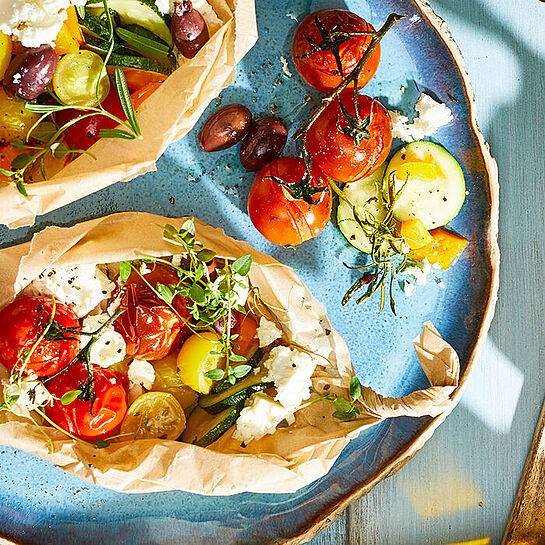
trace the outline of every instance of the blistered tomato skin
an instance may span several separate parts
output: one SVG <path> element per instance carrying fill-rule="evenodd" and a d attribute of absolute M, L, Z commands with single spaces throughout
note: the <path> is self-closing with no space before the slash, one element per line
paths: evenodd
<path fill-rule="evenodd" d="M 44 92 L 54 76 L 58 63 L 58 57 L 53 48 L 48 45 L 43 45 L 38 48 L 30 49 L 14 58 L 7 71 L 4 80 L 4 86 L 8 91 L 24 100 L 32 100 L 36 98 Z"/>
<path fill-rule="evenodd" d="M 324 39 L 316 23 L 316 17 L 326 30 L 330 30 L 338 25 L 337 30 L 343 32 L 374 32 L 374 28 L 362 18 L 349 11 L 337 9 L 324 9 L 311 14 L 305 18 L 296 30 L 292 43 L 292 54 L 295 67 L 302 78 L 312 87 L 323 92 L 329 92 L 335 88 L 351 73 L 366 50 L 372 38 L 372 35 L 365 35 L 353 36 L 339 45 L 339 55 L 342 67 L 341 74 L 334 55 L 328 50 L 315 52 L 306 58 L 302 58 L 315 48 L 306 37 L 318 44 Z M 358 77 L 358 89 L 363 88 L 375 74 L 380 61 L 380 48 L 378 45 Z M 352 83 L 346 89 L 353 89 Z"/>
<path fill-rule="evenodd" d="M 127 410 L 127 392 L 128 384 L 126 378 L 118 372 L 92 365 L 92 387 L 94 395 L 94 400 L 85 401 L 79 398 L 67 405 L 61 404 L 60 399 L 67 392 L 79 389 L 87 381 L 88 373 L 86 366 L 79 362 L 45 383 L 48 390 L 56 399 L 46 409 L 47 416 L 64 430 L 80 438 L 91 442 L 97 439 L 103 439 L 114 434 L 121 424 Z"/>
<path fill-rule="evenodd" d="M 365 95 L 358 95 L 358 110 L 361 120 L 371 116 L 371 120 L 367 129 L 368 134 L 357 146 L 352 137 L 338 129 L 347 129 L 348 123 L 339 105 L 338 99 L 331 103 L 320 115 L 310 128 L 307 135 L 307 149 L 311 156 L 313 163 L 326 175 L 339 182 L 348 183 L 368 176 L 381 166 L 388 156 L 392 143 L 392 128 L 391 121 L 388 111 L 377 101 Z M 343 95 L 341 99 L 343 104 L 350 115 L 354 116 L 355 112 L 352 95 Z"/>
<path fill-rule="evenodd" d="M 142 275 L 145 279 L 133 271 L 121 293 L 121 303 L 119 309 L 124 311 L 114 323 L 114 328 L 125 338 L 127 355 L 146 360 L 158 360 L 165 357 L 176 349 L 191 333 L 186 323 L 191 321 L 187 306 L 189 300 L 178 295 L 173 299 L 172 304 L 176 312 L 164 301 L 158 297 L 146 282 L 155 288 L 158 282 L 166 285 L 178 283 L 179 279 L 175 271 L 169 266 L 163 264 L 147 265 L 151 270 Z"/>
<path fill-rule="evenodd" d="M 294 200 L 288 197 L 279 183 L 272 178 L 278 178 L 289 184 L 299 183 L 305 172 L 305 166 L 303 160 L 298 157 L 282 157 L 265 165 L 258 173 L 251 188 L 248 199 L 248 210 L 251 221 L 258 231 L 268 240 L 274 244 L 286 246 L 291 245 L 297 245 L 316 236 L 324 229 L 328 222 L 331 214 L 331 191 L 318 169 L 313 168 L 313 177 L 311 185 L 315 187 L 327 186 L 323 192 L 315 194 L 313 198 L 320 201 L 313 205 L 307 203 L 302 200 Z"/>
<path fill-rule="evenodd" d="M 0 311 L 0 363 L 10 370 L 16 368 L 21 370 L 23 363 L 20 355 L 31 351 L 33 347 L 46 328 L 53 310 L 53 300 L 48 297 L 23 297 L 16 300 Z M 80 350 L 80 341 L 76 339 L 68 339 L 50 340 L 43 338 L 36 346 L 24 367 L 24 372 L 33 373 L 40 377 L 45 377 L 53 374 L 60 370 L 72 361 Z M 79 329 L 80 325 L 77 317 L 70 307 L 57 301 L 55 309 L 54 319 L 61 327 Z"/>

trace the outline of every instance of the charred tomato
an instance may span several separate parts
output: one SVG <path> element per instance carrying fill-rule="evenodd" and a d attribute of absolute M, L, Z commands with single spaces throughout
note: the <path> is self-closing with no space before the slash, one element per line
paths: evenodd
<path fill-rule="evenodd" d="M 160 360 L 176 349 L 190 334 L 187 324 L 190 320 L 190 316 L 187 306 L 189 300 L 179 295 L 175 296 L 170 306 L 155 293 L 158 284 L 168 285 L 179 283 L 179 278 L 175 270 L 167 265 L 158 263 L 147 265 L 143 273 L 139 274 L 133 270 L 126 283 L 121 289 L 120 298 L 120 310 L 124 311 L 114 323 L 114 328 L 125 338 L 127 355 L 148 360 Z"/>
<path fill-rule="evenodd" d="M 375 29 L 363 19 L 350 11 L 338 9 L 324 9 L 311 14 L 304 19 L 296 30 L 292 43 L 292 55 L 295 66 L 301 77 L 312 87 L 323 92 L 328 92 L 335 88 L 352 72 L 370 44 Z M 375 74 L 380 61 L 380 48 L 378 45 L 358 77 L 358 88 L 363 88 Z M 353 84 L 349 84 L 348 89 L 353 88 Z"/>
<path fill-rule="evenodd" d="M 356 116 L 352 95 L 344 95 L 339 99 L 334 100 L 320 115 L 307 131 L 306 147 L 312 158 L 312 162 L 326 175 L 340 182 L 351 182 L 370 175 L 386 160 L 392 145 L 392 125 L 388 110 L 377 101 L 365 95 L 358 95 L 357 102 L 358 115 Z"/>
<path fill-rule="evenodd" d="M 251 188 L 248 199 L 248 211 L 252 223 L 263 236 L 272 243 L 285 246 L 298 244 L 315 237 L 326 227 L 331 214 L 331 191 L 318 168 L 312 168 L 312 178 L 308 181 L 303 159 L 296 157 L 282 157 L 265 165 L 258 173 Z M 307 192 L 307 200 L 301 198 L 300 191 Z"/>
<path fill-rule="evenodd" d="M 57 327 L 50 327 L 49 332 L 63 328 L 79 329 L 80 325 L 77 316 L 71 308 L 60 302 L 55 303 L 51 297 L 20 297 L 0 311 L 0 363 L 10 370 L 15 368 L 23 370 L 28 373 L 34 373 L 40 377 L 52 375 L 70 363 L 76 356 L 80 348 L 80 341 L 75 335 L 58 335 L 54 338 L 46 335 L 38 342 L 52 317 Z"/>
<path fill-rule="evenodd" d="M 56 398 L 50 405 L 46 406 L 46 413 L 49 418 L 64 430 L 78 437 L 88 441 L 92 441 L 112 435 L 120 426 L 127 410 L 127 391 L 128 385 L 125 377 L 115 371 L 95 365 L 91 365 L 91 378 L 90 382 L 87 366 L 81 362 L 77 362 L 58 375 L 45 382 L 48 391 Z M 60 400 L 65 393 L 79 389 L 87 394 L 82 394 L 71 403 L 64 405 Z"/>

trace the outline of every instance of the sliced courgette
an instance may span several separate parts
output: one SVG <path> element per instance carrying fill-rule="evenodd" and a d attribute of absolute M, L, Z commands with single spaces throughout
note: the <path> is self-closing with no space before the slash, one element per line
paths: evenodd
<path fill-rule="evenodd" d="M 188 419 L 186 428 L 181 438 L 182 441 L 204 447 L 208 446 L 217 440 L 234 425 L 243 407 L 243 402 L 238 405 L 229 407 L 217 415 L 211 415 L 200 407 L 196 407 Z"/>
<path fill-rule="evenodd" d="M 233 385 L 228 379 L 224 379 L 215 383 L 212 388 L 211 391 L 212 394 L 217 394 L 231 388 Z M 243 362 L 247 365 L 250 365 L 251 367 L 256 368 L 262 360 L 264 356 L 264 352 L 259 347 L 249 360 L 247 362 Z"/>
<path fill-rule="evenodd" d="M 395 176 L 396 191 L 401 191 L 394 206 L 394 215 L 397 220 L 402 222 L 410 219 L 420 219 L 428 230 L 440 227 L 446 224 L 457 215 L 465 200 L 466 194 L 464 174 L 457 160 L 445 149 L 440 145 L 427 141 L 418 141 L 406 145 L 402 148 L 391 158 L 384 176 L 386 181 L 391 176 Z"/>
<path fill-rule="evenodd" d="M 126 55 L 112 54 L 107 64 L 116 65 L 139 69 L 141 70 L 160 73 L 168 76 L 174 71 L 174 67 L 171 64 L 140 56 L 135 56 L 138 54 L 133 51 L 133 55 Z"/>
<path fill-rule="evenodd" d="M 82 29 L 85 34 L 89 34 L 96 37 L 101 37 L 105 39 L 109 39 L 110 35 L 107 24 L 104 20 L 97 16 L 91 13 L 86 11 L 84 18 L 78 18 L 80 25 Z"/>
<path fill-rule="evenodd" d="M 88 48 L 93 51 L 104 56 L 108 52 L 109 48 L 109 42 L 99 37 L 96 37 L 88 34 L 85 38 Z M 115 44 L 113 50 L 113 52 L 116 56 L 133 58 L 142 58 L 139 53 L 133 50 L 123 46 Z M 113 64 L 110 60 L 108 64 Z"/>
<path fill-rule="evenodd" d="M 250 373 L 237 382 L 228 389 L 220 393 L 213 393 L 199 397 L 199 406 L 211 414 L 216 414 L 231 406 L 235 406 L 243 402 L 254 393 L 268 389 L 274 386 L 274 382 L 264 382 L 264 378 L 267 373 L 263 372 L 258 374 Z"/>
<path fill-rule="evenodd" d="M 147 29 L 163 40 L 171 47 L 173 43 L 171 33 L 169 28 L 163 17 L 152 0 L 109 0 L 108 4 L 109 8 L 117 12 L 122 25 L 129 25 L 133 24 L 138 25 Z M 100 16 L 104 11 L 103 3 L 95 2 L 86 5 L 86 9 L 95 15 Z"/>
<path fill-rule="evenodd" d="M 142 37 L 155 41 L 165 46 L 169 46 L 166 42 L 152 32 L 145 28 L 139 25 L 133 24 L 125 25 L 119 28 L 127 30 Z"/>
<path fill-rule="evenodd" d="M 372 247 L 371 237 L 373 233 L 373 222 L 381 222 L 385 217 L 387 212 L 383 201 L 382 190 L 382 183 L 385 165 L 366 178 L 347 184 L 343 191 L 346 200 L 340 199 L 337 211 L 337 222 L 340 230 L 350 244 L 361 251 L 367 253 L 371 253 Z M 362 225 L 355 219 L 354 210 L 362 222 Z"/>

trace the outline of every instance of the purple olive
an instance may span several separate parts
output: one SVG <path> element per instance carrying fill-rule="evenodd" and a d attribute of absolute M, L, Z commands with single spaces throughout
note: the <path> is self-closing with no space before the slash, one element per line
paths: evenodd
<path fill-rule="evenodd" d="M 258 171 L 262 166 L 278 157 L 282 151 L 287 140 L 288 131 L 283 121 L 275 116 L 269 116 L 258 120 L 253 123 L 248 133 L 242 142 L 240 150 L 240 160 L 243 167 L 248 171 Z"/>
<path fill-rule="evenodd" d="M 183 0 L 175 5 L 174 12 L 172 16 L 171 25 L 171 32 L 174 43 L 182 55 L 187 58 L 193 58 L 209 39 L 209 32 L 205 21 L 200 12 L 193 8 L 190 0 Z"/>
<path fill-rule="evenodd" d="M 9 66 L 4 79 L 4 87 L 11 93 L 25 100 L 32 100 L 36 98 L 44 92 L 51 81 L 58 65 L 58 57 L 53 48 L 48 45 L 44 45 L 38 48 L 30 49 L 14 58 Z"/>
<path fill-rule="evenodd" d="M 221 108 L 209 117 L 198 136 L 199 144 L 204 151 L 209 152 L 224 150 L 238 143 L 246 134 L 250 128 L 252 120 L 252 116 L 250 110 L 246 107 L 240 104 L 231 104 Z"/>

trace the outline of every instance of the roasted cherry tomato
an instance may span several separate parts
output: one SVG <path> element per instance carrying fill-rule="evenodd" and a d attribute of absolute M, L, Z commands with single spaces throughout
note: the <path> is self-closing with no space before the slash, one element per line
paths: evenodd
<path fill-rule="evenodd" d="M 133 271 L 122 289 L 120 309 L 125 310 L 114 323 L 114 327 L 124 338 L 127 344 L 126 353 L 131 356 L 147 360 L 160 360 L 176 349 L 184 339 L 188 337 L 190 333 L 187 323 L 191 320 L 187 305 L 189 300 L 178 295 L 173 299 L 172 304 L 176 312 L 167 303 L 157 296 L 147 283 L 155 288 L 158 282 L 165 285 L 178 283 L 179 279 L 175 270 L 164 264 L 148 264 L 149 272 L 145 272 L 142 276 Z"/>
<path fill-rule="evenodd" d="M 257 333 L 256 335 L 258 325 L 255 319 L 249 315 L 245 315 L 237 311 L 233 311 L 236 313 L 236 325 L 233 332 L 238 335 L 235 341 L 238 346 L 233 349 L 234 353 L 247 356 L 254 352 L 258 345 Z"/>
<path fill-rule="evenodd" d="M 15 368 L 34 373 L 40 377 L 52 375 L 72 361 L 80 349 L 80 341 L 73 335 L 68 335 L 71 339 L 49 339 L 45 337 L 37 344 L 37 340 L 44 331 L 51 317 L 53 309 L 53 300 L 48 297 L 23 297 L 16 300 L 0 311 L 0 363 L 10 370 Z M 79 329 L 79 322 L 77 316 L 69 306 L 57 301 L 55 307 L 53 319 L 61 327 Z M 23 362 L 25 355 L 33 350 L 25 366 Z"/>
<path fill-rule="evenodd" d="M 99 133 L 101 129 L 113 129 L 119 124 L 115 121 L 101 114 L 97 114 L 85 118 L 68 127 L 63 133 L 66 145 L 71 149 L 82 150 L 86 150 L 99 140 Z M 102 104 L 105 109 L 123 121 L 126 119 L 115 86 L 112 85 L 109 93 L 106 99 Z M 60 127 L 77 117 L 84 115 L 84 111 L 73 109 L 67 109 L 57 113 L 55 119 L 58 126 Z"/>
<path fill-rule="evenodd" d="M 342 112 L 338 99 L 331 103 L 320 115 L 307 132 L 307 149 L 311 156 L 313 163 L 326 175 L 340 182 L 351 182 L 370 175 L 386 160 L 392 144 L 392 126 L 388 111 L 377 101 L 365 95 L 358 95 L 358 107 L 359 123 L 354 120 L 355 112 L 352 95 L 343 95 L 341 99 L 349 118 Z"/>
<path fill-rule="evenodd" d="M 89 400 L 81 399 L 82 394 L 71 403 L 63 405 L 60 400 L 65 393 L 79 389 L 86 393 L 88 374 L 86 365 L 78 361 L 65 371 L 45 382 L 48 391 L 56 398 L 50 406 L 46 406 L 46 413 L 49 418 L 63 429 L 76 436 L 89 441 L 110 436 L 119 428 L 127 410 L 127 392 L 128 384 L 125 377 L 115 371 L 95 365 L 91 366 L 92 384 L 92 390 L 88 393 Z"/>
<path fill-rule="evenodd" d="M 374 28 L 362 18 L 349 11 L 337 9 L 324 9 L 311 14 L 305 18 L 296 30 L 292 43 L 292 54 L 294 63 L 299 74 L 311 87 L 323 92 L 327 92 L 337 87 L 353 70 L 365 52 L 372 38 L 372 35 L 349 35 L 356 32 L 374 32 Z M 363 88 L 375 74 L 380 61 L 380 46 L 377 46 L 358 77 L 358 88 Z M 346 88 L 353 88 L 353 83 Z"/>
<path fill-rule="evenodd" d="M 303 188 L 316 204 L 310 204 L 304 200 L 295 198 L 295 192 L 301 188 L 300 182 L 304 179 L 305 167 L 303 159 L 296 157 L 282 157 L 265 165 L 256 176 L 248 197 L 248 208 L 250 219 L 258 231 L 272 243 L 280 245 L 296 245 L 315 237 L 324 229 L 329 220 L 331 212 L 331 191 L 326 181 L 322 180 L 322 173 L 314 166 L 312 180 Z M 325 186 L 324 190 L 312 194 L 312 188 Z"/>

